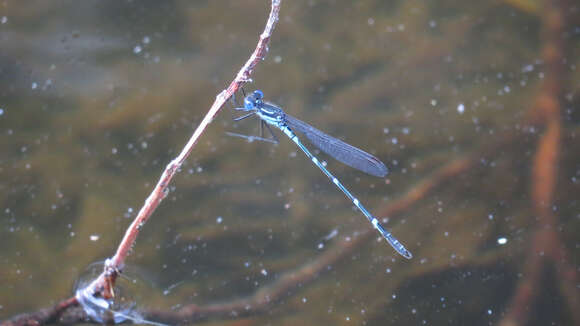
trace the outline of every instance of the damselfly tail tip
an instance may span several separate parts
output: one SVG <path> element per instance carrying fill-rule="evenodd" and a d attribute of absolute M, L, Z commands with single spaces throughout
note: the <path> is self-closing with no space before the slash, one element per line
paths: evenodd
<path fill-rule="evenodd" d="M 402 256 L 407 259 L 412 259 L 413 257 L 412 253 L 408 250 L 400 243 L 399 244 L 398 240 L 396 244 L 390 243 L 393 248 L 398 253 Z"/>
<path fill-rule="evenodd" d="M 400 253 L 404 258 L 408 259 L 412 259 L 413 257 L 412 253 L 409 251 L 405 249 L 405 251 L 404 252 L 400 252 Z"/>

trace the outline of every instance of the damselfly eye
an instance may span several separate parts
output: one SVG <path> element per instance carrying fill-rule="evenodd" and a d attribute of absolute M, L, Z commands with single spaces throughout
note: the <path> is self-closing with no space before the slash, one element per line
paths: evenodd
<path fill-rule="evenodd" d="M 262 99 L 264 95 L 262 91 L 260 90 L 255 90 L 254 93 L 255 98 L 258 100 Z"/>

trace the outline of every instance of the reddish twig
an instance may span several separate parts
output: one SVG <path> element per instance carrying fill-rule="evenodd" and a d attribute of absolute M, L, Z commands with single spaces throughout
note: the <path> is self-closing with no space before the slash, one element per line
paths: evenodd
<path fill-rule="evenodd" d="M 0 323 L 3 326 L 32 326 L 48 324 L 55 323 L 59 321 L 61 315 L 67 310 L 73 307 L 78 306 L 78 302 L 75 296 L 70 298 L 62 301 L 50 308 L 42 309 L 36 312 L 32 313 L 28 313 L 16 316 L 11 319 L 4 322 Z M 84 318 L 79 318 L 78 322 L 82 322 Z"/>
<path fill-rule="evenodd" d="M 114 295 L 113 288 L 117 277 L 123 268 L 125 260 L 134 244 L 141 228 L 145 224 L 167 194 L 169 185 L 175 175 L 192 151 L 195 145 L 206 128 L 226 102 L 230 98 L 238 91 L 242 84 L 251 81 L 250 76 L 258 62 L 264 59 L 268 49 L 267 47 L 278 18 L 281 0 L 272 0 L 271 10 L 265 28 L 253 53 L 238 73 L 236 77 L 230 84 L 227 89 L 218 94 L 213 104 L 179 155 L 167 165 L 158 182 L 134 220 L 127 230 L 114 256 L 106 261 L 104 271 L 100 276 L 89 285 L 88 292 L 110 300 Z"/>
<path fill-rule="evenodd" d="M 250 76 L 258 62 L 264 59 L 267 52 L 267 46 L 278 18 L 281 0 L 272 0 L 272 7 L 264 31 L 261 35 L 256 48 L 251 56 L 238 73 L 236 77 L 230 84 L 227 89 L 218 94 L 213 104 L 179 155 L 168 164 L 152 192 L 146 200 L 144 205 L 126 232 L 124 237 L 119 246 L 116 253 L 109 263 L 109 268 L 114 268 L 121 269 L 127 256 L 133 245 L 139 233 L 141 227 L 144 225 L 163 199 L 168 189 L 167 187 L 180 167 L 190 154 L 199 138 L 206 128 L 226 102 L 230 98 L 237 92 L 242 84 L 251 81 Z"/>

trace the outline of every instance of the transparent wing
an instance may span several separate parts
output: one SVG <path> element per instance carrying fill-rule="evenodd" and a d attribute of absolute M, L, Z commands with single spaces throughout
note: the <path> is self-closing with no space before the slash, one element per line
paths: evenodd
<path fill-rule="evenodd" d="M 387 168 L 384 163 L 372 155 L 366 152 L 329 135 L 300 120 L 286 114 L 285 119 L 288 126 L 294 130 L 304 134 L 313 144 L 323 151 L 337 160 L 347 165 L 364 172 L 379 177 L 384 177 L 388 172 Z"/>

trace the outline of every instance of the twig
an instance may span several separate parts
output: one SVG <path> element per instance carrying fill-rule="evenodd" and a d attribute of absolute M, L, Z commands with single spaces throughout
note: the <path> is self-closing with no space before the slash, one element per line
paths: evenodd
<path fill-rule="evenodd" d="M 12 318 L 1 323 L 0 325 L 5 326 L 14 326 L 41 325 L 55 323 L 58 321 L 62 313 L 73 307 L 78 306 L 78 302 L 75 296 L 70 298 L 62 301 L 50 308 L 45 308 L 33 313 L 28 313 L 19 315 Z M 81 322 L 84 321 L 84 316 L 79 318 L 77 322 Z"/>
<path fill-rule="evenodd" d="M 157 184 L 134 220 L 127 230 L 114 256 L 106 261 L 104 272 L 90 285 L 93 295 L 99 294 L 106 299 L 112 298 L 113 294 L 112 290 L 117 276 L 123 268 L 125 260 L 135 242 L 140 230 L 167 194 L 168 186 L 176 173 L 190 154 L 193 148 L 206 128 L 226 102 L 230 98 L 236 93 L 242 84 L 251 81 L 250 76 L 257 64 L 264 59 L 268 49 L 267 45 L 270 39 L 278 18 L 281 0 L 272 0 L 271 10 L 264 30 L 252 55 L 238 73 L 236 77 L 230 84 L 227 89 L 218 94 L 213 104 L 179 155 L 167 165 Z"/>

